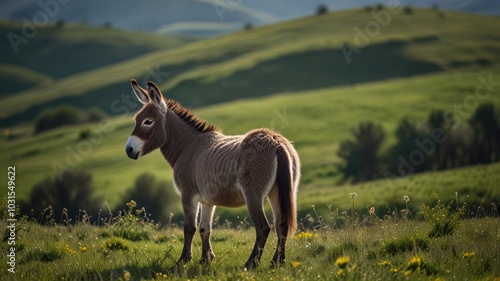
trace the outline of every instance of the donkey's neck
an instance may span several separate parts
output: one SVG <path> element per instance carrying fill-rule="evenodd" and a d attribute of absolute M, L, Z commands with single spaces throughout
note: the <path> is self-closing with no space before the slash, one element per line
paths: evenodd
<path fill-rule="evenodd" d="M 201 133 L 195 128 L 187 123 L 174 113 L 170 110 L 168 110 L 165 116 L 165 120 L 166 140 L 165 144 L 160 148 L 162 153 L 164 157 L 169 163 L 173 167 L 182 153 L 189 145 L 195 137 Z"/>

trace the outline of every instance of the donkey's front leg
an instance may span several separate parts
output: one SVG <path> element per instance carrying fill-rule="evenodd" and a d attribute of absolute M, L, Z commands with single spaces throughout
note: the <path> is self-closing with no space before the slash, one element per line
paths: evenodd
<path fill-rule="evenodd" d="M 201 237 L 202 243 L 202 256 L 200 262 L 203 263 L 209 263 L 215 258 L 210 241 L 210 239 L 212 228 L 212 222 L 215 206 L 201 203 L 201 215 L 199 232 Z"/>
<path fill-rule="evenodd" d="M 195 198 L 182 196 L 182 202 L 184 213 L 184 244 L 182 252 L 177 264 L 183 264 L 189 262 L 192 258 L 192 243 L 194 235 L 196 232 L 196 225 L 198 210 L 198 202 L 193 199 Z"/>

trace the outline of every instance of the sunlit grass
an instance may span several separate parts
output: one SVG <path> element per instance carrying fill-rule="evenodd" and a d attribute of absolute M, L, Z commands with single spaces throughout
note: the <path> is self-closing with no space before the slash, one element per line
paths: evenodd
<path fill-rule="evenodd" d="M 336 230 L 320 230 L 314 240 L 289 239 L 286 264 L 278 268 L 269 268 L 276 236 L 271 234 L 259 268 L 249 272 L 242 267 L 253 246 L 255 232 L 251 229 L 238 229 L 216 228 L 213 232 L 213 247 L 217 258 L 210 266 L 200 266 L 197 261 L 201 257 L 199 237 L 194 240 L 194 259 L 181 270 L 172 268 L 181 251 L 183 237 L 182 230 L 176 227 L 164 228 L 154 232 L 155 237 L 170 237 L 162 242 L 156 240 L 130 241 L 114 237 L 110 238 L 100 237 L 101 228 L 89 225 L 79 225 L 75 227 L 53 226 L 42 226 L 31 223 L 19 223 L 19 236 L 25 246 L 17 254 L 16 275 L 7 274 L 5 263 L 0 268 L 4 280 L 12 280 L 16 277 L 21 279 L 92 280 L 101 278 L 114 280 L 130 276 L 132 280 L 144 279 L 149 280 L 166 278 L 170 280 L 201 279 L 234 280 L 281 280 L 285 279 L 296 280 L 399 280 L 460 279 L 478 278 L 489 280 L 500 276 L 500 267 L 497 262 L 499 250 L 498 236 L 500 225 L 497 218 L 463 220 L 455 234 L 442 238 L 430 238 L 428 247 L 417 247 L 388 254 L 384 249 L 386 243 L 423 232 L 428 228 L 427 224 L 413 221 L 401 222 L 386 221 L 370 227 L 344 228 Z M 85 232 L 85 237 L 76 234 Z M 7 247 L 2 243 L 2 251 Z"/>

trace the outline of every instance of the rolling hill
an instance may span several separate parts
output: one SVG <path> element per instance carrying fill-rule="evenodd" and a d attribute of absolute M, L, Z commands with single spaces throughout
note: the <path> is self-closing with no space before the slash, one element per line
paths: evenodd
<path fill-rule="evenodd" d="M 338 185 L 339 175 L 336 165 L 339 160 L 336 155 L 339 142 L 350 137 L 351 131 L 359 122 L 369 120 L 383 125 L 389 137 L 385 147 L 394 142 L 393 133 L 397 124 L 404 116 L 423 121 L 432 109 L 453 109 L 453 104 L 463 104 L 466 99 L 474 94 L 478 83 L 478 77 L 497 76 L 496 68 L 449 71 L 444 73 L 361 84 L 354 86 L 337 87 L 228 103 L 194 110 L 197 115 L 221 127 L 226 134 L 240 134 L 255 127 L 271 127 L 281 132 L 295 143 L 301 157 L 303 168 L 301 193 L 314 195 L 315 189 L 321 187 L 326 191 Z M 162 179 L 170 181 L 171 171 L 158 152 L 137 161 L 130 161 L 124 153 L 124 145 L 134 126 L 130 114 L 107 120 L 111 126 L 106 130 L 100 129 L 100 124 L 90 124 L 56 129 L 33 136 L 21 128 L 17 128 L 2 136 L 0 143 L 5 152 L 0 155 L 0 162 L 6 165 L 16 165 L 18 170 L 17 185 L 23 186 L 17 190 L 19 199 L 25 198 L 34 184 L 48 176 L 55 177 L 58 167 L 82 168 L 92 172 L 97 193 L 101 195 L 113 205 L 139 174 L 147 171 Z M 82 129 L 92 129 L 96 134 L 91 150 L 80 157 L 76 153 L 79 143 L 79 135 Z M 451 175 L 447 186 L 461 190 L 475 190 L 470 181 L 457 180 Z M 490 188 L 497 190 L 491 177 L 488 181 L 477 189 Z M 487 168 L 489 175 L 498 175 L 499 164 Z M 489 95 L 488 101 L 500 106 L 500 99 L 495 95 Z M 441 188 L 437 183 L 424 188 Z M 385 181 L 376 184 L 382 190 Z M 451 171 L 454 176 L 462 173 Z M 406 185 L 407 178 L 400 181 Z M 425 181 L 425 174 L 419 178 Z"/>
<path fill-rule="evenodd" d="M 366 28 L 367 23 L 374 22 L 374 15 L 362 9 L 305 18 L 207 40 L 196 42 L 177 48 L 156 51 L 105 67 L 73 75 L 39 87 L 19 92 L 15 95 L 0 99 L 0 126 L 4 127 L 33 119 L 43 108 L 65 103 L 87 108 L 94 105 L 112 114 L 122 113 L 111 105 L 123 94 L 131 92 L 126 81 L 133 77 L 140 81 L 149 79 L 161 84 L 161 88 L 171 97 L 191 107 L 203 106 L 245 98 L 259 97 L 286 92 L 293 92 L 391 79 L 458 69 L 490 66 L 500 62 L 500 36 L 496 27 L 500 23 L 500 18 L 447 12 L 442 17 L 435 10 L 414 9 L 413 14 L 393 14 L 387 26 L 381 27 L 378 34 L 369 38 L 368 44 L 359 49 L 359 53 L 351 55 L 351 61 L 346 60 L 342 48 L 346 46 L 356 46 L 358 29 Z M 154 68 L 164 76 L 153 78 L 149 72 Z"/>
<path fill-rule="evenodd" d="M 160 36 L 153 34 L 125 31 L 109 28 L 97 28 L 74 24 L 50 25 L 38 29 L 35 35 L 25 43 L 20 43 L 16 46 L 11 44 L 12 33 L 23 37 L 23 26 L 20 22 L 0 21 L 0 36 L 2 40 L 0 46 L 0 60 L 2 68 L 0 72 L 0 82 L 7 82 L 8 87 L 3 87 L 0 93 L 0 97 L 16 92 L 28 89 L 38 85 L 59 79 L 119 62 L 157 50 L 167 50 L 193 41 L 193 39 L 175 36 Z M 13 42 L 18 41 L 12 38 Z"/>

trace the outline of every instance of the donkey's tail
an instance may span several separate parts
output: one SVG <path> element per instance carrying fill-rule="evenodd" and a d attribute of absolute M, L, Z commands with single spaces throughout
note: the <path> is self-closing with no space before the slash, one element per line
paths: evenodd
<path fill-rule="evenodd" d="M 276 180 L 278 188 L 279 198 L 279 202 L 281 213 L 280 219 L 276 223 L 281 227 L 286 227 L 288 236 L 292 236 L 297 227 L 297 219 L 296 194 L 293 182 L 292 165 L 290 156 L 286 149 L 283 145 L 279 145 L 277 152 L 277 175 Z"/>

